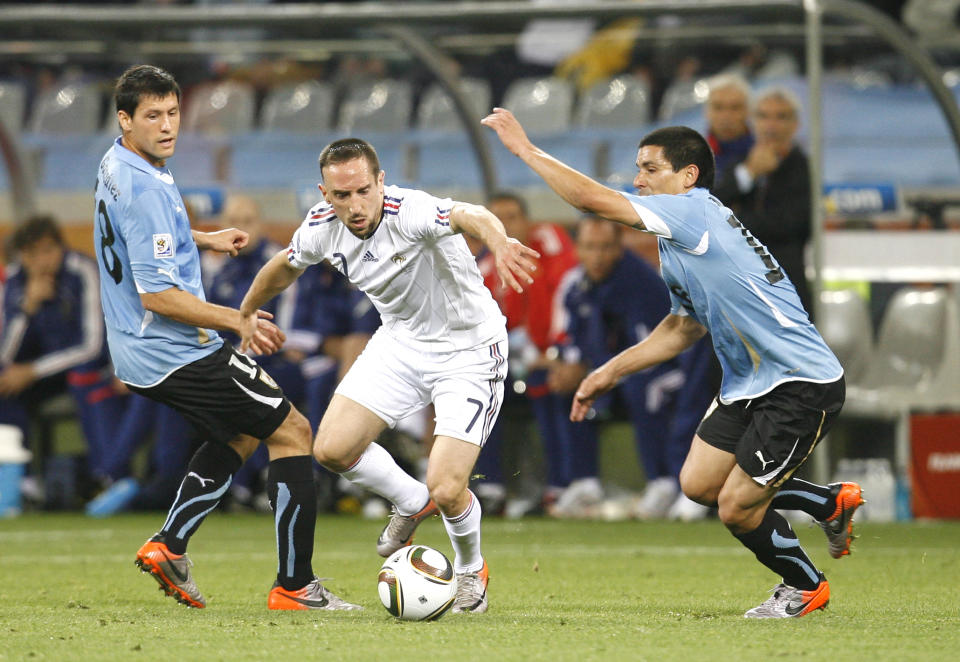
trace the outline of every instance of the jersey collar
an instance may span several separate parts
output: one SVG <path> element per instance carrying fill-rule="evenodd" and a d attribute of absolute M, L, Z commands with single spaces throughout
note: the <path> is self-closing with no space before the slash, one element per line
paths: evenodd
<path fill-rule="evenodd" d="M 137 169 L 152 175 L 169 175 L 169 169 L 165 166 L 161 168 L 157 168 L 148 162 L 142 157 L 125 147 L 122 143 L 122 136 L 115 138 L 114 150 L 115 156 L 120 160 Z"/>

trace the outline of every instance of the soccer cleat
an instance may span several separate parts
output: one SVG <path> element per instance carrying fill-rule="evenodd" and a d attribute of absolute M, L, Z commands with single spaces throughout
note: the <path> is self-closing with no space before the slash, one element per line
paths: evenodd
<path fill-rule="evenodd" d="M 803 616 L 815 610 L 826 608 L 829 603 L 830 592 L 828 583 L 822 575 L 819 585 L 814 590 L 801 590 L 781 583 L 772 590 L 773 595 L 763 603 L 749 610 L 743 615 L 747 618 L 789 618 Z"/>
<path fill-rule="evenodd" d="M 478 572 L 457 573 L 457 589 L 451 613 L 461 613 L 465 612 L 480 613 L 486 612 L 488 608 L 488 603 L 486 591 L 489 579 L 489 570 L 485 559 L 483 566 Z"/>
<path fill-rule="evenodd" d="M 432 498 L 423 509 L 412 515 L 401 515 L 394 505 L 390 520 L 381 533 L 377 542 L 377 552 L 382 557 L 388 557 L 397 550 L 411 544 L 416 529 L 420 522 L 437 513 L 438 509 Z"/>
<path fill-rule="evenodd" d="M 835 498 L 836 506 L 835 512 L 827 519 L 818 523 L 825 533 L 828 539 L 829 552 L 832 557 L 838 559 L 850 553 L 850 546 L 854 537 L 852 532 L 853 528 L 852 519 L 858 507 L 864 503 L 861 486 L 856 483 L 848 482 L 831 484 L 831 491 Z"/>
<path fill-rule="evenodd" d="M 179 555 L 173 554 L 163 542 L 148 540 L 137 552 L 135 563 L 143 572 L 150 573 L 159 584 L 165 594 L 174 598 L 180 603 L 190 607 L 199 608 L 205 608 L 205 600 L 199 591 L 191 576 L 190 568 L 192 564 L 186 553 Z"/>
<path fill-rule="evenodd" d="M 276 581 L 268 596 L 268 609 L 275 610 L 361 610 L 362 606 L 346 602 L 331 592 L 322 585 L 319 578 L 315 578 L 303 588 L 291 591 L 285 589 Z"/>

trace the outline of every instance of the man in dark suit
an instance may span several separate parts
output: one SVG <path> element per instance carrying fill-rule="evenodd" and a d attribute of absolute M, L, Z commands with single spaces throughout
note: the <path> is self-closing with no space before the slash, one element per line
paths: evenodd
<path fill-rule="evenodd" d="M 810 181 L 808 159 L 794 140 L 799 124 L 800 102 L 790 90 L 783 88 L 769 88 L 758 93 L 753 102 L 752 121 L 756 142 L 742 162 L 720 173 L 712 193 L 733 210 L 746 228 L 769 249 L 793 283 L 808 314 L 813 314 L 812 302 L 805 275 L 805 246 L 810 236 L 811 211 L 810 202 Z"/>

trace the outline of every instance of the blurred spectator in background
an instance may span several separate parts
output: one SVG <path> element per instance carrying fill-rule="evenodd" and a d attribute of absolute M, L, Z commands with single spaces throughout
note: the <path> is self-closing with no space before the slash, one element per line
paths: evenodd
<path fill-rule="evenodd" d="M 231 194 L 225 202 L 221 218 L 221 227 L 232 227 L 246 232 L 249 238 L 247 244 L 236 257 L 222 262 L 220 268 L 212 278 L 207 295 L 208 302 L 238 309 L 244 295 L 261 267 L 280 251 L 281 247 L 265 236 L 260 206 L 253 198 L 242 194 Z M 229 490 L 233 503 L 271 512 L 265 496 L 265 471 L 269 462 L 266 445 L 261 445 L 234 476 Z M 274 354 L 252 357 L 279 385 L 288 399 L 300 410 L 306 391 L 299 363 L 282 351 Z M 281 329 L 288 329 L 292 321 L 296 290 L 296 284 L 263 308 L 274 315 L 274 321 Z M 239 347 L 239 338 L 229 332 L 222 333 L 235 346 Z"/>
<path fill-rule="evenodd" d="M 765 245 L 793 283 L 808 314 L 814 312 L 805 273 L 805 247 L 810 235 L 811 212 L 809 167 L 807 157 L 795 142 L 801 105 L 794 93 L 786 88 L 772 87 L 758 93 L 754 98 L 751 117 L 756 142 L 742 162 L 724 172 L 717 168 L 718 180 L 711 192 L 733 211 L 746 228 Z"/>
<path fill-rule="evenodd" d="M 503 222 L 507 235 L 540 252 L 536 279 L 519 293 L 499 281 L 491 253 L 481 253 L 478 258 L 480 272 L 507 319 L 510 356 L 510 372 L 508 379 L 513 381 L 515 391 L 526 395 L 532 407 L 544 447 L 547 470 L 547 502 L 556 499 L 573 478 L 570 465 L 571 424 L 568 419 L 569 407 L 568 396 L 553 394 L 547 384 L 547 373 L 544 367 L 545 354 L 558 340 L 552 335 L 554 316 L 558 308 L 556 294 L 565 273 L 577 265 L 576 251 L 572 240 L 564 228 L 554 224 L 531 222 L 524 199 L 513 193 L 499 192 L 490 197 L 486 207 Z M 476 494 L 490 503 L 503 500 L 505 494 L 501 462 L 501 441 L 499 432 L 490 436 L 479 458 L 475 472 L 486 477 L 477 487 Z M 519 516 L 540 506 L 539 499 L 524 499 L 511 504 L 510 516 Z M 594 479 L 599 490 L 599 480 Z"/>
<path fill-rule="evenodd" d="M 200 444 L 193 426 L 174 410 L 164 405 L 137 394 L 130 393 L 126 399 L 126 407 L 111 440 L 109 456 L 104 469 L 113 480 L 112 484 L 85 506 L 87 516 L 103 518 L 128 510 L 165 510 L 174 498 L 190 458 Z M 134 476 L 131 464 L 135 454 L 145 443 L 153 443 L 143 477 Z M 126 386 L 116 379 L 117 390 L 127 392 Z"/>
<path fill-rule="evenodd" d="M 572 394 L 587 373 L 623 350 L 643 340 L 669 310 L 668 293 L 657 273 L 644 261 L 622 247 L 620 226 L 588 216 L 579 222 L 576 245 L 581 266 L 570 274 L 564 289 L 565 330 L 568 341 L 550 371 L 549 382 L 552 391 L 566 393 L 567 415 Z M 597 421 L 611 418 L 617 404 L 633 424 L 638 453 L 646 475 L 647 485 L 634 514 L 643 519 L 661 518 L 666 516 L 679 495 L 678 475 L 693 436 L 692 432 L 685 439 L 669 434 L 676 396 L 686 380 L 677 360 L 670 361 L 627 378 L 614 391 L 595 403 L 596 420 L 569 425 L 584 427 L 578 436 L 580 446 L 575 454 L 577 463 L 591 468 L 595 476 L 597 472 Z M 600 504 L 580 497 L 570 502 L 567 515 L 591 514 L 589 508 Z"/>
<path fill-rule="evenodd" d="M 45 402 L 68 391 L 73 397 L 87 446 L 87 468 L 92 479 L 91 492 L 108 485 L 111 479 L 106 467 L 115 424 L 122 413 L 123 403 L 113 388 L 99 296 L 99 283 L 96 264 L 88 257 L 67 249 L 59 225 L 50 216 L 35 216 L 14 231 L 10 245 L 17 261 L 9 268 L 3 303 L 4 324 L 0 347 L 0 422 L 18 427 L 27 440 L 30 419 Z"/>
<path fill-rule="evenodd" d="M 721 74 L 710 79 L 708 97 L 704 107 L 707 126 L 706 138 L 715 156 L 717 173 L 721 173 L 741 162 L 746 158 L 754 143 L 754 139 L 748 124 L 750 96 L 751 91 L 749 84 L 743 77 L 732 74 Z"/>

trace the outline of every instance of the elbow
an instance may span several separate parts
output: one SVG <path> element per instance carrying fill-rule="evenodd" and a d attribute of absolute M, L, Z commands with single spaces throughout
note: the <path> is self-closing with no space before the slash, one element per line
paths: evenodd
<path fill-rule="evenodd" d="M 139 298 L 144 309 L 147 311 L 158 314 L 164 314 L 161 305 L 161 298 L 155 294 L 151 293 L 141 293 Z"/>

